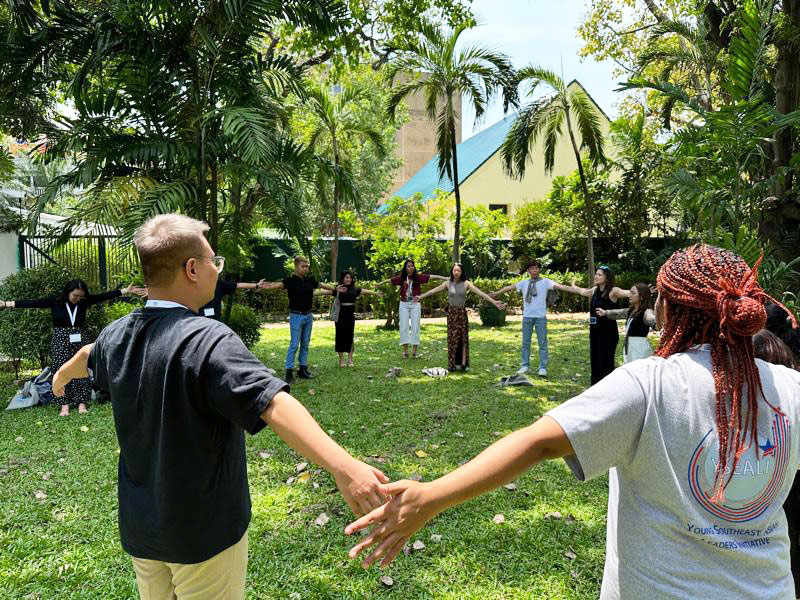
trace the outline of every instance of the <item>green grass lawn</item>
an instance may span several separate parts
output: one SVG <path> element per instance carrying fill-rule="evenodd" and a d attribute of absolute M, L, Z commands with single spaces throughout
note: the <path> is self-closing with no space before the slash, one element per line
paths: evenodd
<path fill-rule="evenodd" d="M 310 480 L 286 485 L 301 459 L 267 429 L 246 441 L 253 512 L 249 533 L 248 598 L 559 598 L 597 598 L 601 581 L 604 553 L 607 478 L 577 484 L 562 461 L 546 462 L 518 480 L 516 490 L 501 489 L 441 515 L 415 538 L 425 542 L 425 549 L 398 558 L 385 572 L 395 580 L 391 589 L 381 584 L 379 569 L 364 570 L 345 556 L 352 542 L 341 531 L 352 517 L 327 474 L 313 471 Z M 525 425 L 589 385 L 587 328 L 576 319 L 550 320 L 550 377 L 531 387 L 501 389 L 492 385 L 503 375 L 513 373 L 519 362 L 520 323 L 489 330 L 473 324 L 471 331 L 471 371 L 435 380 L 419 373 L 426 366 L 447 366 L 445 325 L 424 324 L 420 360 L 402 360 L 395 333 L 360 325 L 356 331 L 356 369 L 337 369 L 332 327 L 316 327 L 309 359 L 318 378 L 294 385 L 292 391 L 329 433 L 351 453 L 379 467 L 394 480 L 417 474 L 428 480 L 452 470 L 505 433 Z M 110 405 L 93 406 L 89 414 L 57 418 L 57 407 L 0 413 L 0 597 L 18 599 L 137 598 L 131 561 L 119 545 L 116 518 L 117 447 Z M 254 352 L 269 366 L 281 371 L 289 334 L 287 327 L 265 330 Z M 12 395 L 11 375 L 2 373 L 0 383 L 3 400 Z M 399 380 L 383 377 L 391 366 L 404 367 Z M 324 511 L 331 520 L 320 528 L 313 522 Z M 506 516 L 503 525 L 492 522 L 498 512 Z"/>

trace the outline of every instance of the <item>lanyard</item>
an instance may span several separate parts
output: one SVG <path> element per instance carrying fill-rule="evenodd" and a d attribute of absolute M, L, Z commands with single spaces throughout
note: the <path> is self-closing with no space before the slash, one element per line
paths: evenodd
<path fill-rule="evenodd" d="M 172 301 L 160 300 L 152 300 L 148 299 L 146 303 L 145 308 L 183 308 L 189 310 L 186 306 Z"/>
<path fill-rule="evenodd" d="M 71 325 L 74 329 L 78 310 L 78 306 L 76 305 L 73 313 L 72 309 L 71 311 L 70 305 L 69 303 L 65 303 L 69 316 Z"/>

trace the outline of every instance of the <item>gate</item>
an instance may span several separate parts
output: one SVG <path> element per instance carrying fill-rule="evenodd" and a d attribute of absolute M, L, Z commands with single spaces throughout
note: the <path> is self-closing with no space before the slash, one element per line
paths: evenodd
<path fill-rule="evenodd" d="M 66 269 L 73 277 L 80 278 L 99 289 L 109 289 L 109 283 L 116 285 L 128 280 L 138 269 L 138 260 L 131 244 L 121 245 L 117 236 L 83 236 L 70 238 L 66 243 L 57 244 L 59 238 L 51 236 L 29 236 L 19 235 L 18 260 L 21 269 L 37 267 L 44 264 L 56 264 Z"/>

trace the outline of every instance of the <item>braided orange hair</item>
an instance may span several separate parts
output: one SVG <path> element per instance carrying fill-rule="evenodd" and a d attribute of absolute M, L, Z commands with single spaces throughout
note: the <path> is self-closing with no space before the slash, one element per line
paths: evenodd
<path fill-rule="evenodd" d="M 669 317 L 664 326 L 656 355 L 665 358 L 675 353 L 684 351 L 695 345 L 707 343 L 711 346 L 712 370 L 716 400 L 716 425 L 719 442 L 719 458 L 712 501 L 723 502 L 725 488 L 732 477 L 741 455 L 757 440 L 758 395 L 763 396 L 758 369 L 755 364 L 752 336 L 762 329 L 766 321 L 765 303 L 769 301 L 782 306 L 762 290 L 757 281 L 757 274 L 761 259 L 751 268 L 736 253 L 704 244 L 698 244 L 673 253 L 660 270 L 656 279 L 659 294 L 669 302 Z M 746 410 L 743 414 L 742 391 L 745 385 L 747 390 Z M 732 464 L 727 482 L 722 479 L 730 459 Z M 763 398 L 771 409 L 780 411 Z M 793 326 L 797 325 L 792 315 Z"/>

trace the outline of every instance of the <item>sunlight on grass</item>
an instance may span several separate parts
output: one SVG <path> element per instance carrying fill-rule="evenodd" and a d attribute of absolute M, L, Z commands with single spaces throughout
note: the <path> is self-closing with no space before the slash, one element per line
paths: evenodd
<path fill-rule="evenodd" d="M 382 586 L 378 570 L 364 571 L 345 557 L 351 541 L 340 533 L 351 517 L 327 473 L 313 473 L 308 481 L 286 485 L 301 459 L 268 430 L 246 440 L 252 504 L 248 598 L 279 598 L 297 592 L 301 598 L 377 598 L 391 594 L 403 598 L 596 598 L 603 567 L 607 489 L 606 478 L 585 484 L 575 482 L 563 462 L 548 462 L 517 480 L 517 490 L 501 489 L 442 515 L 418 535 L 426 549 L 401 558 L 387 570 L 395 582 L 391 590 Z M 294 385 L 292 391 L 345 448 L 398 479 L 416 475 L 428 480 L 452 470 L 504 434 L 525 425 L 588 386 L 588 343 L 585 326 L 577 320 L 550 320 L 550 377 L 525 388 L 500 388 L 493 384 L 519 367 L 519 323 L 493 329 L 471 326 L 471 371 L 436 380 L 420 373 L 426 366 L 446 366 L 446 327 L 439 324 L 423 326 L 420 360 L 403 360 L 395 333 L 358 325 L 356 332 L 356 369 L 338 369 L 331 327 L 316 327 L 309 357 L 317 378 Z M 137 596 L 131 563 L 119 545 L 116 518 L 116 441 L 109 405 L 95 406 L 88 415 L 58 419 L 54 408 L 3 413 L 0 420 L 0 555 L 0 598 L 132 598 Z M 267 329 L 254 352 L 280 374 L 288 338 L 288 329 Z M 13 393 L 10 374 L 2 373 L 0 383 L 7 397 Z M 404 369 L 398 380 L 383 377 L 392 365 Z M 331 518 L 323 528 L 313 523 L 322 511 Z M 491 520 L 499 512 L 506 518 L 500 526 Z M 48 497 L 35 499 L 38 490 Z"/>

